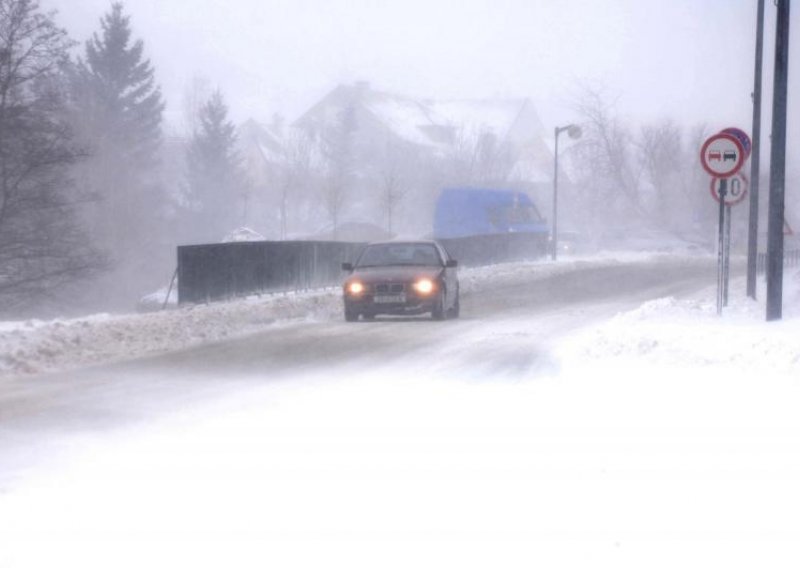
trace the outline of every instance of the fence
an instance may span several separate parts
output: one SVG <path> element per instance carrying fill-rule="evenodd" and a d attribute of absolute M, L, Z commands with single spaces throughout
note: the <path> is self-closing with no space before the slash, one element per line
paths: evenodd
<path fill-rule="evenodd" d="M 311 241 L 259 241 L 183 246 L 178 247 L 178 303 L 201 303 L 253 294 L 314 289 L 339 284 L 342 280 L 341 263 L 354 261 L 365 243 L 354 243 Z M 546 252 L 546 236 L 517 233 L 479 236 L 439 240 L 452 256 L 465 266 L 475 266 L 507 261 L 537 258 Z"/>
<path fill-rule="evenodd" d="M 341 263 L 352 261 L 363 245 L 357 243 L 296 241 L 275 242 L 263 241 L 184 246 L 178 247 L 178 303 L 195 302 L 206 302 L 257 293 L 312 289 L 331 285 L 341 280 Z"/>
<path fill-rule="evenodd" d="M 796 250 L 784 251 L 784 268 L 800 266 L 800 249 Z M 758 253 L 757 258 L 757 274 L 764 274 L 766 267 L 766 253 Z"/>

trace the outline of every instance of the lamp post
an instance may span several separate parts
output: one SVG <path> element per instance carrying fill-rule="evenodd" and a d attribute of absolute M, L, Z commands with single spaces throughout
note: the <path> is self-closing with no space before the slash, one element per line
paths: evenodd
<path fill-rule="evenodd" d="M 574 124 L 570 124 L 565 126 L 555 128 L 555 139 L 553 191 L 553 208 L 552 221 L 551 250 L 551 258 L 554 262 L 557 258 L 557 247 L 558 225 L 557 209 L 558 199 L 558 140 L 561 133 L 566 131 L 571 139 L 577 139 L 581 137 L 582 133 L 580 127 Z"/>

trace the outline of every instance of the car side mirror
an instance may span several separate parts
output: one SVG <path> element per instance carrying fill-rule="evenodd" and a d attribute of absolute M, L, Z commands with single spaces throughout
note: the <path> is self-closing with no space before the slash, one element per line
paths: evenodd
<path fill-rule="evenodd" d="M 458 266 L 458 261 L 456 260 L 450 259 L 452 260 L 447 260 L 445 266 L 448 268 L 454 268 Z"/>
<path fill-rule="evenodd" d="M 342 263 L 341 267 L 343 271 L 353 272 L 353 267 L 352 263 L 344 262 L 346 263 Z"/>

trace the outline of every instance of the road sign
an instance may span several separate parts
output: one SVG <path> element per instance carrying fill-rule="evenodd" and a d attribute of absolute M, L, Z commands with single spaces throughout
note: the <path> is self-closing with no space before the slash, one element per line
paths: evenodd
<path fill-rule="evenodd" d="M 745 151 L 740 141 L 733 134 L 718 133 L 706 140 L 701 149 L 700 157 L 703 168 L 712 176 L 724 178 L 731 177 L 740 170 L 746 159 Z"/>
<path fill-rule="evenodd" d="M 724 129 L 720 133 L 728 134 L 732 135 L 739 140 L 745 152 L 745 160 L 748 159 L 751 153 L 752 143 L 750 138 L 748 134 L 742 130 L 734 127 Z"/>
<path fill-rule="evenodd" d="M 747 177 L 741 172 L 735 176 L 728 179 L 724 202 L 729 206 L 736 205 L 744 200 L 748 192 L 749 183 Z M 721 178 L 714 177 L 711 181 L 710 188 L 711 194 L 716 201 L 720 202 L 720 194 Z"/>

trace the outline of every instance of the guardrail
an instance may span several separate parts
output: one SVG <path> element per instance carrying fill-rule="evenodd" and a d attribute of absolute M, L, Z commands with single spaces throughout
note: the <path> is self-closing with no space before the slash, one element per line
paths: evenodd
<path fill-rule="evenodd" d="M 355 243 L 316 241 L 257 241 L 181 246 L 177 249 L 178 264 L 177 273 L 179 303 L 203 303 L 254 294 L 307 290 L 340 284 L 342 278 L 341 263 L 354 261 L 366 243 Z M 478 266 L 502 262 L 537 258 L 546 252 L 546 236 L 516 233 L 438 240 L 462 266 Z"/>
<path fill-rule="evenodd" d="M 800 249 L 796 250 L 784 251 L 784 268 L 800 266 Z M 764 274 L 766 267 L 766 253 L 758 253 L 757 258 L 757 274 Z"/>

